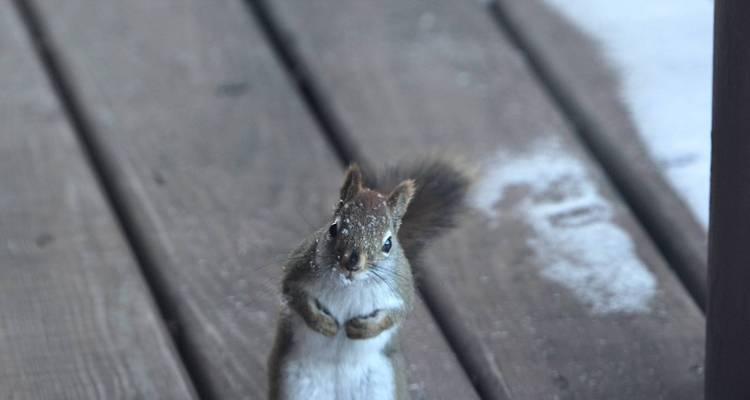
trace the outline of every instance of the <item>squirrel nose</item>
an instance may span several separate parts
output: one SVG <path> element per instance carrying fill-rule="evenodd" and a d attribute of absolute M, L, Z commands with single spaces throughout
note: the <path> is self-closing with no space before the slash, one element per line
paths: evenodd
<path fill-rule="evenodd" d="M 360 269 L 359 260 L 360 262 L 360 255 L 357 249 L 353 249 L 349 256 L 344 259 L 344 266 L 346 270 L 354 272 Z"/>

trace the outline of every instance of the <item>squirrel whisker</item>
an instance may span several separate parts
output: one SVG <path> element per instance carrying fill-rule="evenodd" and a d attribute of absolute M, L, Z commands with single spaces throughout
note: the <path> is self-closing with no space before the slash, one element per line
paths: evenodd
<path fill-rule="evenodd" d="M 347 170 L 333 215 L 325 216 L 327 221 L 295 248 L 285 261 L 281 288 L 287 307 L 281 314 L 268 366 L 270 400 L 291 400 L 308 399 L 313 391 L 316 398 L 376 398 L 380 400 L 409 400 L 407 371 L 403 363 L 393 362 L 399 350 L 391 346 L 399 327 L 413 308 L 416 295 L 412 266 L 427 243 L 452 226 L 465 209 L 468 190 L 473 178 L 462 167 L 442 159 L 427 159 L 394 166 L 376 174 L 363 173 L 356 165 Z M 310 226 L 306 214 L 297 219 Z M 284 226 L 285 230 L 296 232 L 300 227 Z"/>

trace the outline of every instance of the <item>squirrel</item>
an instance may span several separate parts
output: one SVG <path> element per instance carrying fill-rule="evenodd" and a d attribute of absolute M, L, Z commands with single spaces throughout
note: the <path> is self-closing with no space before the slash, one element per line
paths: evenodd
<path fill-rule="evenodd" d="M 365 175 L 356 164 L 348 167 L 340 193 L 340 197 L 330 222 L 306 238 L 290 255 L 284 266 L 282 285 L 283 302 L 274 343 L 268 363 L 270 400 L 372 399 L 377 400 L 408 400 L 406 367 L 396 336 L 399 327 L 413 307 L 415 287 L 411 264 L 417 261 L 420 252 L 429 241 L 455 225 L 457 217 L 464 209 L 472 176 L 448 161 L 431 159 L 404 166 L 395 166 L 378 175 Z"/>

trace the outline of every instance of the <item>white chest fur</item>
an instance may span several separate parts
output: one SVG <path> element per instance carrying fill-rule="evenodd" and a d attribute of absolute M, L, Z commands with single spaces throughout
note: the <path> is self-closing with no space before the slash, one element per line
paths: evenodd
<path fill-rule="evenodd" d="M 308 328 L 300 316 L 295 314 L 293 318 L 293 345 L 282 372 L 282 391 L 285 399 L 338 400 L 388 400 L 394 398 L 396 389 L 393 369 L 390 361 L 382 352 L 399 327 L 394 327 L 373 338 L 361 340 L 348 339 L 343 325 L 351 318 L 367 315 L 378 309 L 391 309 L 403 307 L 403 301 L 385 285 L 371 282 L 354 282 L 347 284 L 335 281 L 315 283 L 308 291 L 338 320 L 340 328 L 336 336 L 327 337 Z"/>

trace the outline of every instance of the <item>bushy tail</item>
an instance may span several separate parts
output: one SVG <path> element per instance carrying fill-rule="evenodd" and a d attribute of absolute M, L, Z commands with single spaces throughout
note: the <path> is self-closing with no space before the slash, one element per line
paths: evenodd
<path fill-rule="evenodd" d="M 396 165 L 376 174 L 365 173 L 365 186 L 387 194 L 401 182 L 410 178 L 416 182 L 416 192 L 403 218 L 398 237 L 406 256 L 410 261 L 415 262 L 425 245 L 446 230 L 455 226 L 458 217 L 466 208 L 467 194 L 474 178 L 467 169 L 461 168 L 455 163 L 440 159 L 428 159 L 420 161 Z"/>

